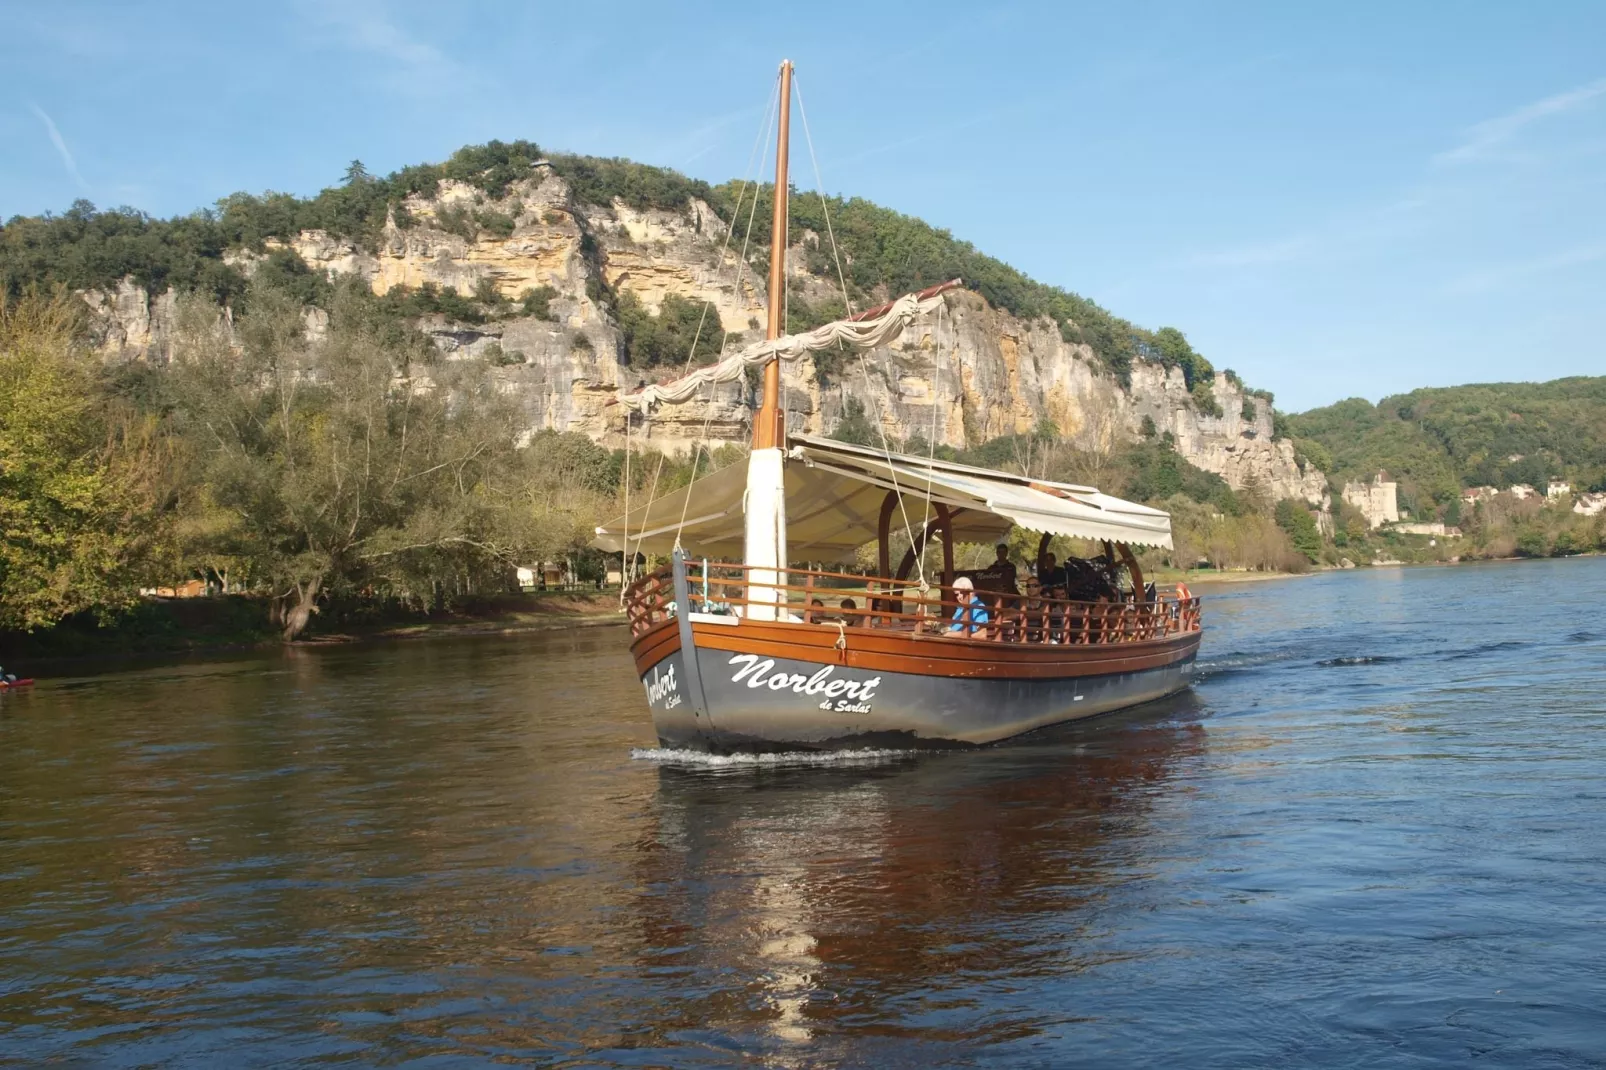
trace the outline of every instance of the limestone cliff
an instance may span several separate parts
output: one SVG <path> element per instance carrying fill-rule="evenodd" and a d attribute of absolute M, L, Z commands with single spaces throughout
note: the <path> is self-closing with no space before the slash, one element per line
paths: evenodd
<path fill-rule="evenodd" d="M 762 273 L 725 246 L 725 226 L 709 206 L 694 199 L 684 211 L 635 210 L 620 202 L 605 206 L 578 203 L 563 178 L 541 171 L 495 200 L 468 184 L 443 181 L 434 197 L 410 199 L 402 223 L 391 217 L 373 249 L 309 230 L 288 244 L 314 269 L 360 276 L 378 293 L 429 283 L 467 295 L 486 288 L 515 301 L 528 290 L 551 287 L 548 318 L 511 314 L 480 324 L 454 323 L 433 315 L 418 324 L 450 359 L 480 359 L 498 345 L 505 361 L 492 371 L 523 404 L 531 427 L 578 431 L 617 446 L 624 440 L 623 411 L 610 400 L 676 368 L 637 369 L 624 362 L 623 337 L 607 302 L 628 293 L 655 314 L 670 294 L 712 306 L 709 329 L 723 332 L 729 346 L 759 339 L 767 301 Z M 1239 488 L 1254 482 L 1274 498 L 1294 497 L 1325 506 L 1327 480 L 1320 471 L 1297 466 L 1290 442 L 1273 440 L 1271 405 L 1219 374 L 1212 385 L 1222 416 L 1200 414 L 1179 369 L 1138 361 L 1126 389 L 1101 370 L 1089 347 L 1065 341 L 1053 320 L 1026 321 L 963 291 L 885 350 L 788 367 L 783 377 L 790 426 L 819 434 L 834 429 L 849 398 L 857 398 L 893 439 L 923 438 L 959 447 L 1034 428 L 1046 419 L 1083 446 L 1106 447 L 1139 434 L 1146 416 L 1160 433 L 1170 433 L 1181 456 Z M 150 295 L 127 279 L 113 292 L 86 292 L 103 353 L 110 359 L 168 360 L 176 305 L 172 293 Z M 747 438 L 752 401 L 744 384 L 729 384 L 707 401 L 666 408 L 634 430 L 635 440 L 678 453 L 698 441 L 741 441 Z M 814 302 L 833 296 L 832 283 L 804 271 L 807 248 L 790 260 L 793 293 Z M 477 211 L 512 221 L 493 234 L 471 222 Z M 230 260 L 247 271 L 262 255 L 238 252 Z"/>

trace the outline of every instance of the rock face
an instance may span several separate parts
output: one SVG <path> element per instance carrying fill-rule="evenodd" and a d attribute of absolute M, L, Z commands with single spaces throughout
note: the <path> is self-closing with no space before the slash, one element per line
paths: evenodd
<path fill-rule="evenodd" d="M 390 219 L 373 250 L 312 230 L 287 243 L 314 269 L 364 278 L 376 293 L 428 283 L 466 295 L 491 290 L 516 302 L 528 290 L 551 287 L 548 319 L 514 313 L 476 326 L 427 316 L 418 324 L 450 359 L 483 359 L 495 344 L 510 362 L 494 370 L 508 392 L 522 400 L 531 429 L 573 430 L 615 446 L 625 442 L 624 410 L 610 403 L 617 393 L 678 374 L 678 367 L 636 368 L 626 363 L 620 329 L 605 301 L 628 293 L 655 315 L 670 294 L 711 306 L 705 332 L 718 332 L 729 348 L 761 339 L 767 301 L 764 273 L 726 246 L 726 225 L 701 201 L 675 212 L 578 203 L 562 178 L 551 175 L 514 185 L 499 201 L 466 184 L 443 181 L 435 197 L 410 200 L 405 227 Z M 1288 441 L 1273 441 L 1271 405 L 1220 374 L 1211 385 L 1222 416 L 1200 414 L 1179 370 L 1139 361 L 1127 389 L 1102 372 L 1089 347 L 1065 341 L 1053 320 L 1024 321 L 968 292 L 954 292 L 940 310 L 909 328 L 895 344 L 862 356 L 832 354 L 783 368 L 783 387 L 789 427 L 823 435 L 835 428 L 853 398 L 892 440 L 923 439 L 962 448 L 1005 434 L 1030 431 L 1046 420 L 1083 448 L 1106 448 L 1139 435 L 1146 416 L 1186 459 L 1240 489 L 1253 483 L 1274 499 L 1291 497 L 1326 507 L 1326 478 L 1314 468 L 1300 468 Z M 170 358 L 176 305 L 172 292 L 152 296 L 127 279 L 113 292 L 86 292 L 106 358 L 164 361 Z M 632 441 L 679 454 L 698 442 L 746 441 L 754 402 L 745 383 L 732 383 L 695 402 L 663 408 L 630 430 Z M 812 303 L 833 297 L 833 284 L 802 269 L 818 237 L 808 233 L 789 261 L 791 293 Z M 463 221 L 478 211 L 493 211 L 513 220 L 505 238 Z M 241 251 L 230 260 L 247 272 L 261 256 Z"/>

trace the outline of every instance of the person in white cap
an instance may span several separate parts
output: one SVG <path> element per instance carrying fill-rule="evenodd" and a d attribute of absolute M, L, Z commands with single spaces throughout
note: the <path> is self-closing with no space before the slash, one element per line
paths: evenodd
<path fill-rule="evenodd" d="M 948 629 L 950 633 L 961 633 L 968 636 L 973 634 L 990 620 L 985 604 L 974 594 L 974 586 L 970 578 L 962 576 L 955 580 L 953 587 L 958 604 L 953 615 L 953 622 Z"/>

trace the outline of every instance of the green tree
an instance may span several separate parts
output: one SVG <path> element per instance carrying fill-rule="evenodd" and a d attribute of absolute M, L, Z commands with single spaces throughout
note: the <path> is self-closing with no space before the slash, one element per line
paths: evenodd
<path fill-rule="evenodd" d="M 856 398 L 849 397 L 844 400 L 841 415 L 831 437 L 839 441 L 859 445 L 879 445 L 879 437 L 875 426 L 867 414 L 863 403 Z"/>
<path fill-rule="evenodd" d="M 1162 327 L 1154 332 L 1147 353 L 1166 367 L 1179 367 L 1183 371 L 1187 387 L 1198 396 L 1198 384 L 1212 382 L 1214 370 L 1210 362 L 1193 350 L 1182 332 L 1174 327 Z"/>
<path fill-rule="evenodd" d="M 1322 541 L 1316 520 L 1302 502 L 1292 499 L 1283 499 L 1276 504 L 1274 518 L 1277 524 L 1287 535 L 1295 550 L 1305 555 L 1310 562 L 1319 561 L 1322 550 Z"/>
<path fill-rule="evenodd" d="M 619 299 L 616 311 L 625 346 L 627 362 L 635 366 L 684 365 L 690 357 L 693 364 L 704 364 L 716 359 L 720 353 L 723 336 L 719 315 L 711 304 L 692 301 L 674 294 L 665 296 L 656 315 L 650 312 L 633 293 L 626 291 Z"/>
<path fill-rule="evenodd" d="M 31 291 L 15 302 L 0 299 L 0 628 L 31 630 L 51 626 L 68 615 L 87 610 L 110 610 L 133 603 L 143 571 L 161 548 L 162 527 L 159 509 L 159 446 L 145 423 L 117 411 L 98 388 L 91 358 L 75 345 L 81 303 L 61 289 L 49 298 Z"/>
<path fill-rule="evenodd" d="M 397 331 L 365 288 L 348 281 L 335 289 L 326 337 L 314 340 L 303 329 L 303 305 L 282 290 L 252 286 L 249 315 L 239 323 L 239 352 L 221 327 L 195 333 L 181 343 L 177 374 L 180 428 L 194 442 L 207 501 L 239 518 L 230 540 L 247 545 L 258 570 L 272 586 L 287 640 L 297 637 L 328 592 L 382 581 L 405 585 L 444 571 L 505 569 L 539 536 L 528 500 L 506 474 L 517 469 L 515 415 L 471 362 L 440 361 L 422 336 Z"/>

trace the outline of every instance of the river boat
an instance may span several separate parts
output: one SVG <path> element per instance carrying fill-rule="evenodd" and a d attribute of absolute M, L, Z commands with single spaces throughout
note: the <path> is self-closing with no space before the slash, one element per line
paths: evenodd
<path fill-rule="evenodd" d="M 662 746 L 713 752 L 978 745 L 1154 700 L 1187 688 L 1202 634 L 1199 600 L 1185 588 L 1147 585 L 1133 547 L 1171 547 L 1170 517 L 1165 512 L 1075 485 L 902 453 L 787 432 L 780 396 L 780 364 L 831 347 L 863 352 L 888 343 L 941 306 L 955 279 L 804 334 L 784 335 L 785 240 L 771 255 L 766 339 L 685 376 L 620 399 L 627 409 L 627 448 L 632 413 L 645 418 L 657 404 L 689 401 L 706 388 L 762 370 L 762 392 L 746 466 L 732 465 L 637 506 L 596 531 L 596 544 L 632 563 L 645 554 L 668 560 L 628 583 L 623 593 L 635 663 Z M 1092 582 L 1097 597 L 1055 597 L 1014 587 L 1007 567 L 961 575 L 955 567 L 955 543 L 993 543 L 1017 527 L 1039 533 L 1036 574 L 1051 578 L 1050 541 L 1055 535 L 1090 540 L 1104 551 L 1089 561 L 1066 563 Z M 772 235 L 788 234 L 788 151 L 792 65 L 781 64 Z M 875 574 L 850 570 L 864 546 L 878 547 Z M 940 541 L 942 565 L 929 576 L 923 562 Z M 904 550 L 897 570 L 890 563 L 895 543 Z"/>

